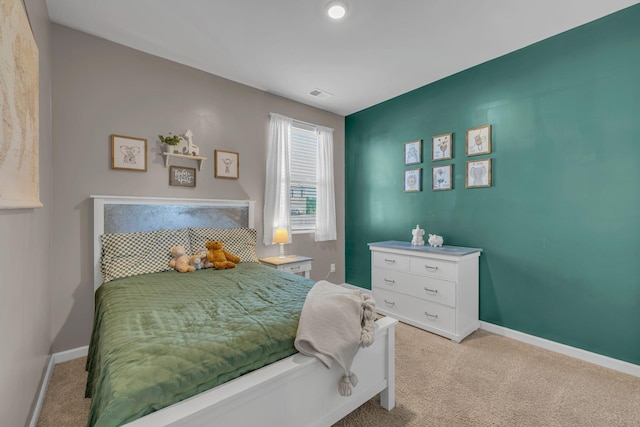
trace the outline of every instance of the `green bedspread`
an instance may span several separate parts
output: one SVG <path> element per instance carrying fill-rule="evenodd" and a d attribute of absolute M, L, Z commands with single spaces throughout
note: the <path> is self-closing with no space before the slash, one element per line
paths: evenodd
<path fill-rule="evenodd" d="M 221 271 L 210 269 L 189 273 L 165 272 L 141 275 L 112 281 L 100 287 L 95 294 L 96 305 L 94 324 L 87 362 L 88 377 L 86 396 L 92 398 L 88 425 L 97 427 L 118 426 L 211 388 L 295 353 L 294 343 L 299 317 L 306 295 L 313 284 L 311 280 L 285 273 L 254 263 L 241 263 L 234 269 Z"/>

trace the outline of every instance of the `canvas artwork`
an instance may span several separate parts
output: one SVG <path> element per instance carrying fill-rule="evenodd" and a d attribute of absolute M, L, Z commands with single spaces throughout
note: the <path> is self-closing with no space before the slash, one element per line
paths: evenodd
<path fill-rule="evenodd" d="M 0 128 L 0 209 L 33 208 L 42 206 L 39 196 L 39 59 L 38 50 L 22 0 L 0 0 L 0 76 L 0 114 L 2 118 Z"/>

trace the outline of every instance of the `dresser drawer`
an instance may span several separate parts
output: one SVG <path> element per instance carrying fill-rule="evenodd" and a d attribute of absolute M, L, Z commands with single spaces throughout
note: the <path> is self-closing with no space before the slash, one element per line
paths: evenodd
<path fill-rule="evenodd" d="M 398 292 L 415 297 L 440 303 L 454 308 L 456 304 L 456 283 L 433 278 L 373 267 L 372 270 L 372 287 L 388 291 Z"/>
<path fill-rule="evenodd" d="M 448 261 L 437 259 L 412 257 L 410 264 L 410 272 L 416 274 L 424 275 L 442 279 L 456 281 L 457 279 L 457 266 L 455 262 Z"/>
<path fill-rule="evenodd" d="M 410 265 L 410 258 L 408 256 L 376 251 L 377 252 L 373 252 L 373 267 L 402 271 L 409 271 Z"/>
<path fill-rule="evenodd" d="M 456 333 L 456 314 L 455 309 L 432 302 L 416 298 L 406 295 L 374 288 L 373 293 L 377 307 L 392 315 L 406 318 L 414 322 L 454 334 Z"/>

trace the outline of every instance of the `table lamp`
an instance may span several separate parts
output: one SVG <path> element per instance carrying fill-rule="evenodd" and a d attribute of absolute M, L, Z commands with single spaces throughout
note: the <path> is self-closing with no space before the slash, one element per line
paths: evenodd
<path fill-rule="evenodd" d="M 289 238 L 288 233 L 286 228 L 276 228 L 273 240 L 274 243 L 278 243 L 280 246 L 280 253 L 278 258 L 283 259 L 285 258 L 284 251 L 284 245 L 285 243 L 289 243 Z"/>

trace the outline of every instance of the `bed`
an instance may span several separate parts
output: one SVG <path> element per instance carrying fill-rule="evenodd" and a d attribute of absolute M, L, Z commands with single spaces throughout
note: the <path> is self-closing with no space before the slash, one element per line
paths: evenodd
<path fill-rule="evenodd" d="M 377 394 L 383 407 L 389 410 L 394 407 L 394 318 L 378 319 L 374 345 L 358 352 L 352 367 L 360 380 L 351 397 L 337 394 L 336 385 L 343 373 L 338 366 L 328 370 L 317 360 L 295 352 L 292 346 L 298 316 L 306 294 L 313 284 L 310 280 L 262 266 L 251 259 L 232 270 L 220 271 L 209 269 L 183 274 L 175 272 L 142 272 L 129 277 L 116 277 L 123 268 L 134 269 L 139 265 L 114 252 L 114 264 L 105 266 L 104 253 L 114 244 L 107 239 L 114 236 L 151 235 L 168 243 L 189 233 L 190 241 L 208 238 L 212 229 L 231 240 L 232 251 L 242 252 L 242 259 L 255 257 L 255 235 L 235 239 L 240 228 L 242 237 L 253 228 L 254 201 L 244 201 L 92 196 L 94 200 L 94 245 L 96 314 L 87 366 L 89 371 L 87 390 L 92 397 L 91 426 L 126 425 L 132 427 L 155 426 L 267 425 L 290 426 L 329 426 Z M 228 370 L 208 363 L 222 354 L 229 356 L 222 363 Z M 234 324 L 229 322 L 239 314 L 251 323 Z M 116 385 L 124 382 L 126 392 L 118 391 Z M 151 389 L 141 387 L 150 381 L 153 377 Z M 121 302 L 109 299 L 109 295 L 117 295 Z M 250 359 L 254 352 L 260 361 Z M 148 376 L 136 377 L 144 370 Z M 103 276 L 111 279 L 103 285 Z M 198 353 L 204 358 L 191 359 Z"/>

